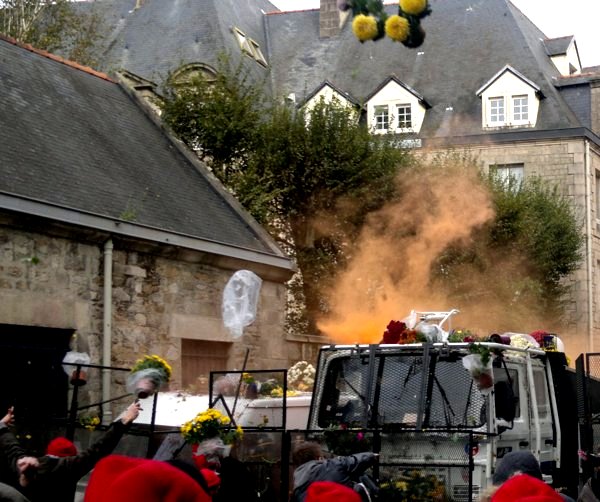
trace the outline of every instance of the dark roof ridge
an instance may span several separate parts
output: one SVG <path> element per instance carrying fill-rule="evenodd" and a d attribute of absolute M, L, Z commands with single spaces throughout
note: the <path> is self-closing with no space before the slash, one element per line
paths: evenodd
<path fill-rule="evenodd" d="M 2 34 L 0 34 L 0 40 L 6 41 L 6 42 L 46 58 L 60 63 L 91 75 L 105 80 L 114 83 L 116 82 L 106 74 L 98 71 L 88 66 L 82 65 L 74 61 L 62 57 L 41 49 L 38 49 L 29 44 L 20 42 L 13 38 Z"/>
<path fill-rule="evenodd" d="M 358 99 L 357 99 L 348 92 L 339 87 L 332 83 L 329 79 L 325 79 L 303 100 L 302 105 L 307 103 L 311 99 L 322 89 L 326 86 L 328 86 L 343 96 L 355 105 L 360 106 L 361 104 Z"/>
<path fill-rule="evenodd" d="M 539 32 L 543 34 L 544 38 L 549 40 L 550 39 L 532 20 L 518 7 L 514 4 L 512 0 L 507 0 L 508 5 L 509 4 L 528 20 L 529 22 L 537 28 Z"/>
<path fill-rule="evenodd" d="M 543 42 L 552 40 L 555 41 L 565 39 L 570 39 L 574 38 L 574 35 L 564 35 L 566 36 L 554 37 L 546 37 Z"/>
<path fill-rule="evenodd" d="M 431 108 L 431 106 L 424 97 L 423 95 L 418 92 L 413 88 L 401 80 L 395 73 L 391 73 L 364 99 L 365 103 L 371 99 L 387 85 L 388 83 L 393 81 L 403 88 L 418 99 L 425 108 Z"/>

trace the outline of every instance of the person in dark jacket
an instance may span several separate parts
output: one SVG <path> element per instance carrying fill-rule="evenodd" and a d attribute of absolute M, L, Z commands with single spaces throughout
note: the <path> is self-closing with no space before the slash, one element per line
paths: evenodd
<path fill-rule="evenodd" d="M 291 502 L 305 502 L 308 488 L 315 481 L 330 481 L 354 488 L 360 476 L 376 462 L 377 454 L 370 452 L 364 452 L 346 456 L 341 456 L 328 459 L 324 459 L 320 445 L 314 442 L 307 441 L 298 444 L 293 453 L 293 463 L 298 466 L 294 473 L 294 486 Z"/>
<path fill-rule="evenodd" d="M 13 484 L 32 502 L 48 501 L 57 502 L 73 502 L 78 481 L 92 469 L 98 461 L 112 452 L 130 425 L 137 417 L 141 409 L 139 403 L 133 402 L 98 440 L 87 449 L 78 454 L 70 441 L 65 438 L 51 442 L 49 451 L 46 455 L 39 457 L 29 457 L 7 425 L 7 418 L 12 412 L 0 421 L 0 452 L 6 457 L 12 470 L 18 477 L 18 483 Z"/>

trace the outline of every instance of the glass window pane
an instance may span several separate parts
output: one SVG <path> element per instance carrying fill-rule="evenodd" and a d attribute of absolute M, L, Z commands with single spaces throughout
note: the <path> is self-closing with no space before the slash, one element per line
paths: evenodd
<path fill-rule="evenodd" d="M 387 131 L 389 127 L 389 112 L 387 106 L 376 106 L 374 115 L 375 129 L 378 130 L 383 130 Z"/>
<path fill-rule="evenodd" d="M 410 104 L 402 104 L 397 106 L 398 126 L 399 129 L 406 129 L 412 127 L 411 106 Z"/>
<path fill-rule="evenodd" d="M 490 121 L 493 123 L 501 123 L 505 122 L 505 106 L 503 97 L 498 97 L 494 98 L 490 98 Z"/>

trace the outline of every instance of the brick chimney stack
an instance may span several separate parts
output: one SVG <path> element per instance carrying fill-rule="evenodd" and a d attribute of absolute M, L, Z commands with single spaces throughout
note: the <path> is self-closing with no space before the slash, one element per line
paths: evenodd
<path fill-rule="evenodd" d="M 337 4 L 337 0 L 320 0 L 320 38 L 329 38 L 339 34 L 348 16 L 350 11 L 343 12 L 338 9 Z"/>

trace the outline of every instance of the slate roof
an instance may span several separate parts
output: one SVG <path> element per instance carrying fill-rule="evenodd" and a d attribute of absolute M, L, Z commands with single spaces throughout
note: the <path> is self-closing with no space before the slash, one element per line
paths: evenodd
<path fill-rule="evenodd" d="M 544 44 L 546 48 L 547 54 L 550 56 L 555 56 L 562 55 L 566 54 L 568 49 L 570 45 L 573 40 L 573 36 L 558 37 L 560 38 L 548 39 L 544 40 Z"/>
<path fill-rule="evenodd" d="M 524 15 L 507 0 L 431 0 L 432 14 L 421 21 L 427 36 L 419 49 L 409 49 L 388 39 L 361 44 L 352 34 L 350 23 L 346 23 L 340 35 L 329 39 L 318 39 L 319 11 L 268 14 L 266 20 L 272 51 L 270 55 L 271 65 L 275 69 L 273 78 L 274 92 L 282 96 L 294 91 L 300 99 L 326 78 L 362 101 L 376 89 L 384 79 L 392 74 L 423 96 L 432 107 L 426 114 L 419 136 L 423 138 L 444 138 L 482 134 L 480 101 L 475 92 L 508 64 L 538 86 L 546 99 L 542 100 L 535 130 L 565 129 L 582 126 L 554 86 L 554 79 L 560 75 L 549 59 L 542 40 L 546 38 Z M 396 6 L 388 6 L 392 13 Z"/>
<path fill-rule="evenodd" d="M 144 0 L 140 8 L 135 9 L 136 0 L 102 0 L 91 3 L 82 3 L 79 8 L 92 8 L 104 19 L 109 31 L 104 43 L 103 53 L 99 55 L 100 68 L 108 72 L 125 69 L 151 80 L 163 82 L 170 72 L 187 63 L 201 62 L 216 67 L 218 55 L 225 52 L 232 55 L 234 63 L 244 58 L 255 79 L 266 79 L 269 71 L 243 54 L 231 29 L 237 27 L 259 44 L 263 53 L 267 53 L 267 42 L 262 13 L 277 10 L 271 3 L 265 0 Z"/>
<path fill-rule="evenodd" d="M 247 251 L 260 259 L 276 258 L 277 266 L 291 268 L 289 262 L 255 221 L 236 205 L 200 162 L 178 144 L 152 120 L 122 86 L 105 76 L 65 62 L 55 57 L 21 47 L 7 39 L 0 38 L 0 200 L 22 199 L 91 216 L 121 221 L 123 226 L 131 225 L 167 232 L 194 240 L 217 243 L 223 247 Z"/>
<path fill-rule="evenodd" d="M 229 29 L 235 25 L 258 42 L 269 63 L 269 70 L 242 56 L 258 81 L 265 81 L 272 95 L 284 97 L 294 93 L 297 103 L 303 103 L 327 81 L 335 83 L 336 88 L 362 102 L 392 75 L 419 94 L 430 106 L 418 137 L 450 142 L 457 137 L 496 136 L 522 130 L 483 131 L 481 121 L 481 101 L 475 92 L 507 65 L 540 88 L 541 103 L 536 127 L 526 129 L 531 133 L 581 128 L 588 120 L 575 114 L 555 84 L 562 78 L 548 56 L 548 50 L 557 51 L 573 37 L 550 40 L 518 9 L 508 0 L 430 0 L 432 14 L 421 21 L 427 36 L 419 49 L 409 49 L 388 39 L 361 44 L 352 34 L 350 20 L 346 22 L 340 34 L 330 38 L 319 38 L 319 10 L 280 12 L 266 0 L 145 0 L 143 8 L 130 12 L 136 0 L 99 0 L 93 3 L 113 13 L 113 33 L 108 38 L 109 49 L 105 55 L 104 70 L 121 66 L 151 80 L 161 81 L 160 76 L 183 63 L 200 62 L 214 64 L 216 54 L 226 47 L 233 55 L 241 53 Z M 396 11 L 396 5 L 388 5 L 389 13 Z"/>

